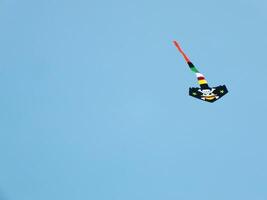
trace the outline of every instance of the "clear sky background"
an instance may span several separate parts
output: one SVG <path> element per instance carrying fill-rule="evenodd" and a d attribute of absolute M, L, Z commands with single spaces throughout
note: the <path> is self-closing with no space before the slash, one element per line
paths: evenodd
<path fill-rule="evenodd" d="M 267 129 L 267 103 L 266 85 L 267 63 L 266 58 L 267 36 L 267 2 L 263 0 L 226 0 L 222 1 L 202 0 L 127 1 L 121 0 L 102 1 L 98 0 L 0 0 L 0 93 L 0 200 L 159 200 L 267 200 Z M 197 86 L 196 79 L 172 43 L 174 39 L 178 40 L 195 65 L 206 77 L 211 86 L 226 84 L 230 93 L 213 104 L 203 102 L 188 96 L 188 87 Z"/>

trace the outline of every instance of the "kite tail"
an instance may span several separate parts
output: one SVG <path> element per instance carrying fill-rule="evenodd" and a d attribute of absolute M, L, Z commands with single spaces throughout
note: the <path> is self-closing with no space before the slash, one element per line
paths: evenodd
<path fill-rule="evenodd" d="M 189 68 L 190 68 L 192 72 L 194 72 L 198 80 L 198 84 L 200 85 L 201 89 L 209 88 L 208 84 L 203 74 L 200 73 L 193 64 L 188 57 L 183 51 L 180 46 L 176 41 L 173 41 L 174 45 L 176 46 L 178 50 L 182 55 L 189 66 Z"/>

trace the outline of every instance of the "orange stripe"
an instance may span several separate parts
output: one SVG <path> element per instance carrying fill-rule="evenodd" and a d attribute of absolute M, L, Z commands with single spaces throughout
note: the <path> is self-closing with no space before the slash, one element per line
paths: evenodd
<path fill-rule="evenodd" d="M 183 51 L 180 46 L 176 41 L 173 41 L 174 45 L 176 46 L 179 51 L 183 56 L 186 61 L 187 62 L 191 61 L 189 59 Z"/>

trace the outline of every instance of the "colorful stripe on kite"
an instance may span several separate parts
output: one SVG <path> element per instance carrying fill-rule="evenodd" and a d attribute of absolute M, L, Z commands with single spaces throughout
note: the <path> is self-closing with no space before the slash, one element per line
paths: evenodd
<path fill-rule="evenodd" d="M 180 46 L 176 41 L 173 41 L 175 46 L 176 46 L 178 50 L 182 55 L 189 66 L 189 68 L 190 68 L 192 72 L 194 72 L 198 80 L 198 84 L 199 84 L 201 88 L 208 87 L 208 84 L 203 74 L 200 73 L 193 64 L 188 57 L 183 51 Z"/>

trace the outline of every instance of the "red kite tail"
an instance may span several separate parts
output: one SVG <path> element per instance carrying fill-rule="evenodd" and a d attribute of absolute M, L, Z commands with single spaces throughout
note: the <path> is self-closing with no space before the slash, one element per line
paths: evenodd
<path fill-rule="evenodd" d="M 187 63 L 191 61 L 190 60 L 187 56 L 183 51 L 177 41 L 173 41 L 174 45 L 176 46 L 178 50 L 182 55 Z"/>

